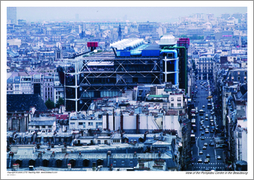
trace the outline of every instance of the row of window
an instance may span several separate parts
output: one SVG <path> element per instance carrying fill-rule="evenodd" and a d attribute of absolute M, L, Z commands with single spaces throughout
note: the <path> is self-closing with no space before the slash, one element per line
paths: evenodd
<path fill-rule="evenodd" d="M 99 95 L 101 95 L 98 97 L 112 97 L 121 96 L 121 92 L 117 91 L 101 91 Z M 92 91 L 85 91 L 87 92 L 83 92 L 81 96 L 81 97 L 88 98 L 95 97 L 95 93 Z"/>
<path fill-rule="evenodd" d="M 177 101 L 181 101 L 181 97 L 177 97 Z M 173 97 L 171 97 L 171 101 L 174 101 L 175 98 Z"/>
<path fill-rule="evenodd" d="M 83 128 L 86 128 L 86 124 L 88 126 L 94 126 L 94 122 L 79 122 L 78 124 L 79 126 L 83 126 Z M 102 122 L 96 122 L 96 127 L 102 126 Z M 75 125 L 75 122 L 70 122 L 70 125 Z"/>
<path fill-rule="evenodd" d="M 239 77 L 238 75 L 237 80 L 240 81 L 241 79 L 240 75 Z M 244 80 L 246 80 L 247 79 L 245 75 Z M 234 77 L 231 77 L 232 80 L 234 80 Z"/>
<path fill-rule="evenodd" d="M 29 126 L 32 128 L 41 128 L 39 129 L 44 128 L 52 128 L 52 126 Z"/>
<path fill-rule="evenodd" d="M 124 159 L 123 161 L 122 159 L 121 164 L 124 165 L 125 163 Z M 113 161 L 114 166 L 116 166 L 116 160 Z M 133 164 L 133 161 L 131 159 L 129 163 L 132 164 Z"/>
<path fill-rule="evenodd" d="M 86 122 L 79 122 L 79 125 L 84 125 L 85 127 Z M 88 122 L 88 126 L 93 126 L 93 123 L 95 122 Z M 102 122 L 96 122 L 96 126 L 102 125 Z M 71 122 L 71 124 L 76 124 L 73 122 Z"/>
<path fill-rule="evenodd" d="M 177 103 L 177 107 L 180 108 L 181 107 L 181 103 Z M 171 107 L 174 107 L 174 103 L 171 103 Z"/>

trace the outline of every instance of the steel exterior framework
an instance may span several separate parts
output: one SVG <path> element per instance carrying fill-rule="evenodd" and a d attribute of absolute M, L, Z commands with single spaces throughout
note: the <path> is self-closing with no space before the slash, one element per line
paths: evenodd
<path fill-rule="evenodd" d="M 65 68 L 65 87 L 68 91 L 65 91 L 66 103 L 66 109 L 69 109 L 73 111 L 79 111 L 86 110 L 91 102 L 91 100 L 102 98 L 99 93 L 102 91 L 113 91 L 115 90 L 121 93 L 125 92 L 127 90 L 132 90 L 136 86 L 140 84 L 162 84 L 164 79 L 163 74 L 163 62 L 160 57 L 142 58 L 144 57 L 128 58 L 115 58 L 105 60 L 114 63 L 114 70 L 90 70 L 89 65 L 90 62 L 97 62 L 99 63 L 105 61 L 104 59 L 100 57 L 101 60 L 94 59 L 90 60 L 83 57 L 83 64 L 81 68 L 75 68 L 75 72 L 69 72 Z M 67 83 L 68 76 L 74 77 L 73 82 L 71 83 Z M 68 106 L 68 102 L 73 102 L 69 105 L 73 107 Z M 107 82 L 111 77 L 111 82 Z M 69 93 L 73 94 L 71 97 Z M 97 84 L 95 80 L 99 82 Z M 91 92 L 93 92 L 91 96 Z"/>

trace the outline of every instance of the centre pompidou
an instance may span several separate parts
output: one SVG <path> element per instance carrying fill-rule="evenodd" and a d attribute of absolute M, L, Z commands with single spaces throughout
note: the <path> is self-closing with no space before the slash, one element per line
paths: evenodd
<path fill-rule="evenodd" d="M 63 60 L 58 69 L 61 83 L 64 84 L 65 96 L 65 105 L 67 111 L 78 111 L 87 110 L 87 109 L 93 100 L 109 97 L 121 97 L 127 90 L 131 90 L 139 85 L 148 84 L 162 84 L 166 82 L 170 82 L 179 88 L 187 89 L 187 84 L 186 51 L 186 47 L 176 45 L 174 37 L 170 36 L 170 38 L 167 37 L 161 40 L 159 44 L 148 44 L 142 39 L 125 39 L 112 44 L 111 43 L 112 52 L 100 52 L 92 51 L 72 59 Z M 93 50 L 96 48 L 97 43 L 90 44 L 88 46 L 94 46 Z M 185 45 L 188 45 L 188 41 L 184 41 Z"/>

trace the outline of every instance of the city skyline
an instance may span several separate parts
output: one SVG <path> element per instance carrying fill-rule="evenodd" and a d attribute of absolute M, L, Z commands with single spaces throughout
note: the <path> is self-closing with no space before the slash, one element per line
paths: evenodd
<path fill-rule="evenodd" d="M 177 22 L 179 19 L 179 17 L 188 16 L 199 13 L 202 14 L 214 14 L 215 17 L 218 17 L 222 14 L 247 13 L 247 7 L 17 7 L 17 19 L 23 19 L 29 21 L 126 21 L 126 20 L 139 22 L 143 21 L 170 22 Z M 116 13 L 119 16 L 115 17 Z M 67 15 L 66 12 L 70 12 Z M 150 12 L 153 12 L 152 16 Z M 39 15 L 43 14 L 43 16 Z M 30 15 L 33 14 L 33 16 Z"/>

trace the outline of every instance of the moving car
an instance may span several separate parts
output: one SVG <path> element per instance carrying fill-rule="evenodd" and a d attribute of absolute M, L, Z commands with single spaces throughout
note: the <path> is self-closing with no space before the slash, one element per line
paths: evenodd
<path fill-rule="evenodd" d="M 202 159 L 200 157 L 198 160 L 198 163 L 202 163 Z"/>
<path fill-rule="evenodd" d="M 208 158 L 210 158 L 210 155 L 208 154 L 205 156 Z"/>
<path fill-rule="evenodd" d="M 203 150 L 206 150 L 207 147 L 205 146 L 203 146 Z"/>
<path fill-rule="evenodd" d="M 209 133 L 209 131 L 207 127 L 205 130 L 205 133 Z"/>
<path fill-rule="evenodd" d="M 220 160 L 221 158 L 220 154 L 219 156 L 218 154 L 217 159 Z"/>
<path fill-rule="evenodd" d="M 200 151 L 199 154 L 202 155 L 203 153 L 203 151 Z"/>
<path fill-rule="evenodd" d="M 206 112 L 202 109 L 200 109 L 199 112 L 199 113 L 201 116 Z"/>

